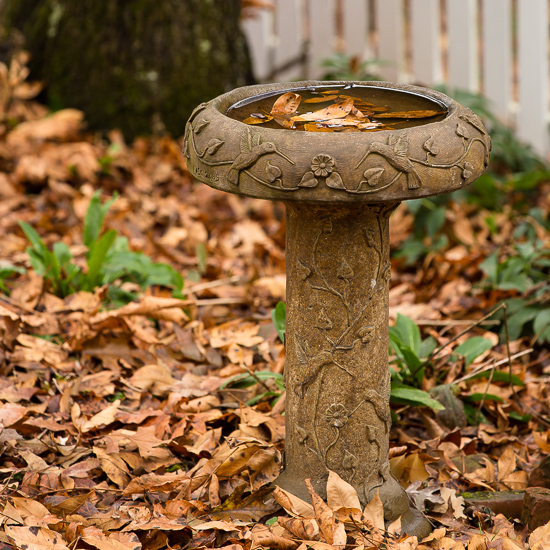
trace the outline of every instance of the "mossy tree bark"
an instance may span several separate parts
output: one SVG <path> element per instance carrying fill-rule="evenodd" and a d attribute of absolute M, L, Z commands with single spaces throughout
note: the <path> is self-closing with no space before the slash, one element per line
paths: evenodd
<path fill-rule="evenodd" d="M 94 129 L 121 128 L 128 139 L 151 131 L 155 123 L 161 123 L 174 136 L 182 135 L 186 121 L 195 106 L 224 92 L 252 81 L 250 60 L 245 39 L 239 27 L 240 0 L 110 0 L 106 2 L 90 0 L 4 0 L 2 22 L 6 34 L 18 29 L 25 38 L 25 48 L 32 54 L 31 77 L 46 82 L 47 101 L 53 108 L 74 107 L 84 110 L 90 127 Z"/>

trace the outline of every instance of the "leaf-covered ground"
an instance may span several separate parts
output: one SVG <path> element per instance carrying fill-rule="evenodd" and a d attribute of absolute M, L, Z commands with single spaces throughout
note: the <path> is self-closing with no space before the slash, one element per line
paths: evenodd
<path fill-rule="evenodd" d="M 329 478 L 327 504 L 313 494 L 313 507 L 269 486 L 281 470 L 284 441 L 284 398 L 274 376 L 257 376 L 255 372 L 284 372 L 284 350 L 271 319 L 271 309 L 285 297 L 283 205 L 222 194 L 192 180 L 177 141 L 167 138 L 139 139 L 129 146 L 115 129 L 106 136 L 85 133 L 82 113 L 66 110 L 51 114 L 14 96 L 0 136 L 0 265 L 27 269 L 3 280 L 10 293 L 0 292 L 0 535 L 3 548 L 131 550 L 218 548 L 253 550 L 259 547 L 292 550 L 299 548 L 484 549 L 549 548 L 550 524 L 532 531 L 516 520 L 493 514 L 487 507 L 465 507 L 463 491 L 526 489 L 531 472 L 550 450 L 548 375 L 550 354 L 534 338 L 499 339 L 500 325 L 477 322 L 504 298 L 520 296 L 517 290 L 487 289 L 479 285 L 484 275 L 479 265 L 499 247 L 512 247 L 514 230 L 522 221 L 509 208 L 493 214 L 480 206 L 448 202 L 443 230 L 449 241 L 411 265 L 394 259 L 390 298 L 392 320 L 400 314 L 410 317 L 443 348 L 429 364 L 418 387 L 427 391 L 453 383 L 455 390 L 438 395 L 448 406 L 438 413 L 429 408 L 394 405 L 395 420 L 391 432 L 391 468 L 413 500 L 433 522 L 435 531 L 425 542 L 399 535 L 399 525 L 385 527 L 377 499 L 362 510 L 354 490 L 334 473 Z M 137 293 L 138 299 L 118 309 L 109 309 L 106 286 L 60 298 L 53 295 L 47 280 L 31 268 L 21 221 L 33 226 L 50 249 L 58 242 L 66 243 L 78 264 L 85 267 L 84 216 L 93 194 L 101 188 L 103 200 L 119 194 L 106 216 L 105 227 L 127 237 L 130 248 L 175 268 L 185 277 L 184 298 L 173 298 L 169 288 L 153 285 L 143 293 L 135 282 L 125 281 L 123 290 Z M 404 204 L 392 217 L 392 247 L 397 251 L 413 232 L 414 216 Z M 464 354 L 451 352 L 473 336 L 487 338 L 494 346 L 471 360 Z M 548 184 L 543 184 L 532 199 L 549 216 Z M 254 383 L 243 388 L 227 382 L 243 372 Z M 533 224 L 544 249 L 550 239 L 542 227 Z M 466 423 L 462 402 L 476 413 Z M 484 220 L 494 217 L 495 231 Z"/>

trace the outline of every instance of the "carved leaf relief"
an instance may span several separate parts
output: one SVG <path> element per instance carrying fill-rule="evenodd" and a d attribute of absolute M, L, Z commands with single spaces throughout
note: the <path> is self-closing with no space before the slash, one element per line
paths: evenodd
<path fill-rule="evenodd" d="M 294 334 L 294 341 L 296 350 L 296 354 L 300 363 L 307 364 L 309 359 L 308 357 L 309 353 L 306 344 L 301 341 L 300 337 L 296 334 Z"/>
<path fill-rule="evenodd" d="M 296 426 L 296 431 L 298 435 L 297 439 L 298 439 L 299 444 L 304 445 L 305 445 L 306 441 L 308 438 L 308 434 L 305 429 L 299 426 Z"/>
<path fill-rule="evenodd" d="M 436 156 L 439 152 L 439 147 L 437 143 L 435 142 L 434 138 L 430 136 L 425 142 L 423 145 L 424 150 L 428 153 L 434 156 Z"/>
<path fill-rule="evenodd" d="M 362 327 L 361 327 L 357 334 L 357 335 L 361 340 L 362 343 L 368 343 L 371 341 L 373 332 L 375 328 L 373 325 L 366 325 Z"/>
<path fill-rule="evenodd" d="M 298 259 L 297 262 L 296 268 L 299 278 L 303 281 L 304 281 L 310 276 L 311 272 L 311 270 L 302 260 Z"/>
<path fill-rule="evenodd" d="M 474 168 L 472 164 L 468 162 L 465 162 L 464 167 L 462 174 L 462 177 L 466 180 L 467 180 L 473 176 L 473 174 Z"/>
<path fill-rule="evenodd" d="M 463 125 L 459 123 L 458 125 L 457 123 L 456 134 L 460 137 L 466 139 L 470 139 L 470 135 L 467 128 Z"/>
<path fill-rule="evenodd" d="M 371 168 L 366 170 L 363 175 L 365 178 L 369 186 L 374 187 L 378 184 L 380 179 L 382 175 L 385 171 L 385 169 L 381 167 Z"/>
<path fill-rule="evenodd" d="M 341 177 L 337 172 L 332 172 L 326 179 L 326 185 L 331 188 L 336 189 L 345 189 L 342 178 Z"/>
<path fill-rule="evenodd" d="M 221 140 L 215 138 L 211 140 L 210 140 L 207 145 L 206 152 L 208 155 L 214 155 L 221 147 L 225 142 Z"/>
<path fill-rule="evenodd" d="M 355 469 L 359 465 L 359 461 L 358 458 L 346 449 L 344 453 L 344 457 L 342 463 L 342 467 L 347 470 L 351 470 Z"/>
<path fill-rule="evenodd" d="M 271 163 L 269 160 L 266 167 L 266 171 L 267 177 L 270 183 L 274 183 L 277 179 L 281 177 L 282 173 L 281 169 L 276 165 Z"/>
<path fill-rule="evenodd" d="M 339 268 L 337 272 L 337 276 L 338 278 L 346 281 L 347 282 L 353 278 L 354 274 L 353 270 L 352 269 L 344 258 L 341 263 Z"/>
<path fill-rule="evenodd" d="M 197 135 L 201 133 L 210 123 L 211 122 L 204 119 L 199 120 L 194 126 L 194 131 Z"/>
<path fill-rule="evenodd" d="M 333 328 L 333 324 L 332 320 L 328 317 L 324 309 L 321 309 L 321 310 L 317 319 L 314 326 L 319 329 L 322 330 L 330 330 Z"/>
<path fill-rule="evenodd" d="M 313 172 L 309 171 L 304 174 L 298 186 L 301 187 L 312 188 L 317 186 L 319 181 L 315 178 L 315 174 Z"/>

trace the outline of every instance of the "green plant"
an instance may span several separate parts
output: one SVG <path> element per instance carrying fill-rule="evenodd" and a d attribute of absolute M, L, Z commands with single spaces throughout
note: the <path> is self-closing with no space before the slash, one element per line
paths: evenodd
<path fill-rule="evenodd" d="M 350 56 L 339 53 L 323 61 L 321 65 L 326 70 L 321 79 L 324 80 L 333 80 L 337 81 L 344 80 L 364 81 L 379 80 L 375 73 L 372 69 L 379 66 L 384 63 L 377 59 L 362 61 L 356 56 Z"/>
<path fill-rule="evenodd" d="M 432 198 L 407 201 L 407 207 L 414 216 L 413 232 L 393 255 L 396 258 L 402 258 L 406 266 L 412 265 L 432 251 L 439 251 L 445 249 L 448 244 L 448 239 L 446 235 L 441 232 L 446 220 L 446 199 L 442 197 L 434 197 Z"/>
<path fill-rule="evenodd" d="M 461 104 L 469 108 L 481 117 L 491 137 L 493 145 L 491 153 L 491 167 L 493 171 L 513 173 L 529 173 L 534 171 L 547 169 L 547 164 L 535 151 L 530 145 L 518 139 L 513 130 L 501 122 L 493 112 L 490 100 L 481 95 L 462 89 L 451 87 L 447 85 L 439 85 L 436 89 L 452 97 Z"/>
<path fill-rule="evenodd" d="M 272 309 L 271 313 L 271 317 L 279 338 L 283 344 L 286 330 L 286 304 L 283 302 L 278 302 L 275 308 Z"/>
<path fill-rule="evenodd" d="M 26 271 L 22 268 L 8 263 L 4 263 L 0 261 L 0 291 L 9 294 L 9 289 L 6 283 L 8 279 L 9 279 L 16 274 L 22 274 Z"/>
<path fill-rule="evenodd" d="M 537 239 L 514 245 L 512 253 L 500 259 L 501 251 L 498 250 L 489 256 L 480 266 L 486 276 L 482 284 L 485 288 L 519 292 L 522 296 L 509 298 L 505 301 L 507 308 L 508 336 L 512 341 L 522 336 L 529 336 L 535 341 L 550 343 L 550 249 L 544 247 L 544 243 Z M 502 318 L 503 313 L 501 309 L 495 317 Z"/>
<path fill-rule="evenodd" d="M 101 205 L 99 190 L 92 197 L 84 219 L 83 241 L 88 250 L 86 257 L 86 270 L 76 263 L 68 246 L 60 241 L 55 243 L 50 251 L 36 231 L 28 223 L 20 222 L 20 226 L 30 242 L 27 252 L 32 267 L 36 273 L 49 281 L 54 294 L 60 297 L 65 297 L 77 291 L 92 291 L 99 286 L 108 285 L 110 298 L 114 306 L 122 305 L 134 299 L 136 295 L 122 289 L 120 285 L 125 282 L 136 282 L 143 290 L 152 284 L 172 287 L 175 295 L 181 296 L 183 285 L 183 277 L 168 264 L 152 262 L 150 258 L 139 252 L 130 251 L 126 237 L 118 236 L 116 230 L 109 230 L 101 235 L 101 230 L 106 213 L 116 199 L 116 196 Z"/>
<path fill-rule="evenodd" d="M 272 407 L 281 396 L 285 389 L 283 375 L 269 371 L 258 371 L 256 372 L 247 374 L 247 373 L 240 374 L 233 377 L 222 385 L 220 389 L 228 388 L 243 389 L 254 386 L 259 383 L 265 386 L 265 382 L 269 380 L 273 381 L 277 390 L 275 391 L 268 388 L 262 393 L 247 401 L 247 405 L 251 406 L 265 398 L 265 397 L 274 398 L 271 403 Z"/>

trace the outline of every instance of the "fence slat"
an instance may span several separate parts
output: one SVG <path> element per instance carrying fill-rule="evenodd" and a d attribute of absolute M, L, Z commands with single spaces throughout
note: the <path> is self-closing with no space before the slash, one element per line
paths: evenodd
<path fill-rule="evenodd" d="M 344 0 L 343 7 L 344 12 L 343 27 L 345 46 L 345 53 L 350 56 L 356 56 L 362 60 L 370 58 L 372 54 L 368 45 L 368 13 L 366 0 Z"/>
<path fill-rule="evenodd" d="M 335 23 L 335 4 L 334 0 L 309 0 L 310 27 L 310 41 L 309 72 L 310 78 L 318 78 L 325 72 L 320 63 L 335 54 L 335 38 L 336 34 Z"/>
<path fill-rule="evenodd" d="M 274 38 L 273 33 L 273 12 L 265 10 L 260 10 L 254 18 L 248 18 L 242 21 L 242 28 L 246 36 L 250 49 L 253 69 L 256 79 L 260 81 L 264 80 L 273 71 L 273 56 L 272 47 Z"/>
<path fill-rule="evenodd" d="M 276 30 L 275 69 L 283 67 L 288 63 L 298 60 L 302 52 L 303 44 L 303 28 L 302 19 L 303 13 L 301 0 L 277 0 L 276 7 Z M 303 76 L 302 66 L 299 63 L 286 70 L 278 71 L 276 78 L 280 81 L 284 81 L 296 79 Z"/>
<path fill-rule="evenodd" d="M 414 0 L 411 4 L 412 80 L 428 86 L 442 83 L 442 56 L 440 35 L 441 31 L 441 17 L 439 0 Z"/>
<path fill-rule="evenodd" d="M 511 106 L 512 76 L 512 8 L 511 0 L 483 0 L 483 33 L 483 94 L 492 101 L 494 112 L 504 120 L 509 119 Z"/>
<path fill-rule="evenodd" d="M 448 55 L 448 82 L 451 86 L 477 92 L 479 88 L 478 77 L 479 64 L 477 55 L 478 23 L 476 0 L 447 0 Z"/>
<path fill-rule="evenodd" d="M 548 153 L 549 141 L 548 129 L 549 115 L 549 87 L 548 83 L 549 73 L 548 51 L 549 37 L 548 25 L 549 17 L 548 0 L 518 0 L 518 49 L 519 109 L 517 123 L 517 131 L 520 138 L 533 144 L 534 148 L 541 153 Z"/>
<path fill-rule="evenodd" d="M 380 69 L 381 76 L 384 80 L 393 81 L 397 81 L 401 80 L 404 63 L 404 29 L 403 4 L 401 0 L 376 0 L 376 25 L 378 32 L 378 57 L 383 63 Z"/>

